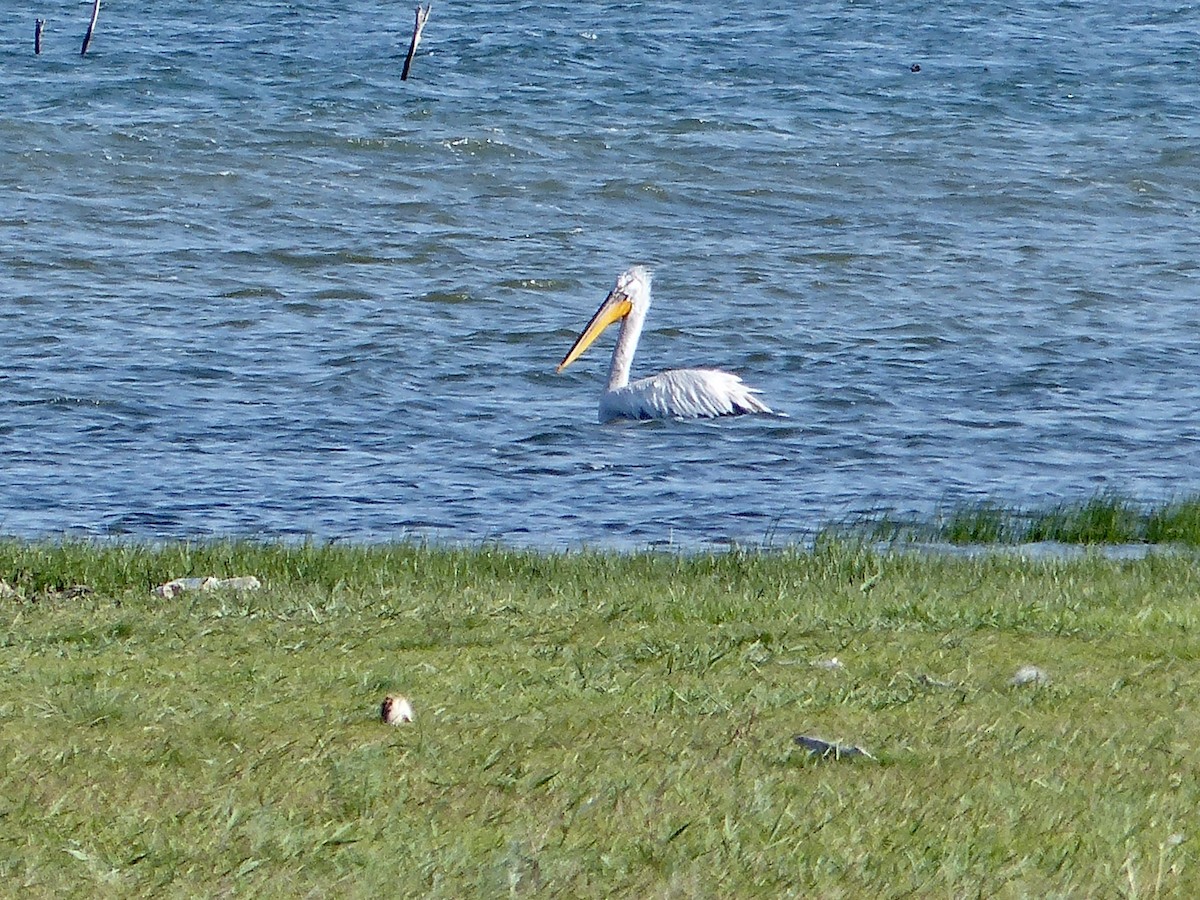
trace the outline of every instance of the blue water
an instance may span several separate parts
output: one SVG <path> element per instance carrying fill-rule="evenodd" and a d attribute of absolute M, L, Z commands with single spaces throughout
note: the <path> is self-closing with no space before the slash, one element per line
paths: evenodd
<path fill-rule="evenodd" d="M 409 82 L 400 81 L 413 9 L 388 2 L 165 2 L 104 5 L 88 56 L 78 54 L 90 6 L 72 3 L 0 18 L 0 532 L 24 536 L 255 537 L 508 543 L 543 548 L 786 543 L 860 512 L 930 513 L 962 501 L 1039 505 L 1115 491 L 1152 502 L 1200 490 L 1200 90 L 1200 8 L 1196 4 L 1059 2 L 1024 11 L 999 2 L 814 3 L 772 13 L 720 2 L 435 3 Z M 707 363 L 738 371 L 789 418 L 596 425 L 611 335 L 560 377 L 553 369 L 622 268 L 636 261 L 655 268 L 655 299 L 634 371 Z M 48 18 L 42 56 L 33 55 L 33 15 Z"/>

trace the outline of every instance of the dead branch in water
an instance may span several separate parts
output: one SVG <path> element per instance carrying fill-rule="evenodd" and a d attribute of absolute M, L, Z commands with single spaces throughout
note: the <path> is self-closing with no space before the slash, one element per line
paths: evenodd
<path fill-rule="evenodd" d="M 401 76 L 402 81 L 408 79 L 410 68 L 424 28 L 430 13 L 432 4 L 430 1 L 423 10 L 419 3 L 416 9 L 416 20 L 411 42 L 404 64 Z"/>
<path fill-rule="evenodd" d="M 35 54 L 40 55 L 41 51 L 42 37 L 46 21 L 37 17 L 35 20 Z"/>
<path fill-rule="evenodd" d="M 83 40 L 81 51 L 81 56 L 85 55 L 88 49 L 97 20 L 100 6 L 100 0 L 94 0 L 93 8 L 89 25 Z"/>

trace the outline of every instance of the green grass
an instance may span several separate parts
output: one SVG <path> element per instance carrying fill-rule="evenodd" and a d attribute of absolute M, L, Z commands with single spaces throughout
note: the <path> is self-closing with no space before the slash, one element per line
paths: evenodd
<path fill-rule="evenodd" d="M 991 544 L 1019 544 L 1049 542 L 1074 545 L 1171 544 L 1187 547 L 1200 547 L 1200 497 L 1190 497 L 1157 505 L 1142 504 L 1119 495 L 1104 493 L 1078 503 L 1064 503 L 1046 508 L 1025 509 L 1002 506 L 989 502 L 952 507 L 931 522 L 900 520 L 886 514 L 870 517 L 861 523 L 850 523 L 836 532 L 883 541 L 941 541 L 958 545 Z"/>
<path fill-rule="evenodd" d="M 0 885 L 19 896 L 541 896 L 608 897 L 1193 896 L 1200 892 L 1200 717 L 1195 699 L 1200 693 L 1200 565 L 1182 554 L 1127 561 L 881 555 L 851 544 L 823 540 L 814 551 L 703 556 L 527 553 L 494 548 L 286 546 L 228 543 L 151 547 L 0 543 L 0 576 L 19 592 L 0 602 Z M 264 590 L 154 598 L 149 588 L 174 576 L 257 574 Z M 797 732 L 862 745 L 878 758 L 821 762 L 791 744 Z M 378 702 L 393 690 L 412 698 L 418 721 L 395 729 L 378 722 Z M 1025 663 L 1047 671 L 1050 683 L 1012 687 L 1008 680 Z"/>

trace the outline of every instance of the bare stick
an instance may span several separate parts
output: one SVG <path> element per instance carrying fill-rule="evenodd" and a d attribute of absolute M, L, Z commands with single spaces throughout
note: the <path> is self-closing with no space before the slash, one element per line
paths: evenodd
<path fill-rule="evenodd" d="M 100 5 L 100 0 L 94 0 L 93 8 L 90 22 L 82 44 L 81 52 L 81 56 L 85 55 L 91 40 L 98 16 Z"/>
<path fill-rule="evenodd" d="M 45 20 L 38 18 L 35 21 L 35 53 L 40 55 L 41 51 L 42 37 L 45 24 Z"/>
<path fill-rule="evenodd" d="M 401 80 L 408 80 L 409 71 L 423 31 L 431 10 L 432 3 L 430 1 L 423 10 L 419 3 L 416 9 L 416 20 L 413 35 L 403 68 L 401 76 Z"/>

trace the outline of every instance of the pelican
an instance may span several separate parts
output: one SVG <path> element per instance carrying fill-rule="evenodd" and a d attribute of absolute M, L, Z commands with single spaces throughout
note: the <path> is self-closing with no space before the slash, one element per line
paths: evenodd
<path fill-rule="evenodd" d="M 599 401 L 599 422 L 604 423 L 617 419 L 701 418 L 754 413 L 772 413 L 771 409 L 755 396 L 761 392 L 746 385 L 738 375 L 715 369 L 675 369 L 629 382 L 631 365 L 650 303 L 651 272 L 645 266 L 635 265 L 620 275 L 607 297 L 556 369 L 560 373 L 586 350 L 610 324 L 620 320 L 621 326 L 611 362 L 607 387 Z"/>

